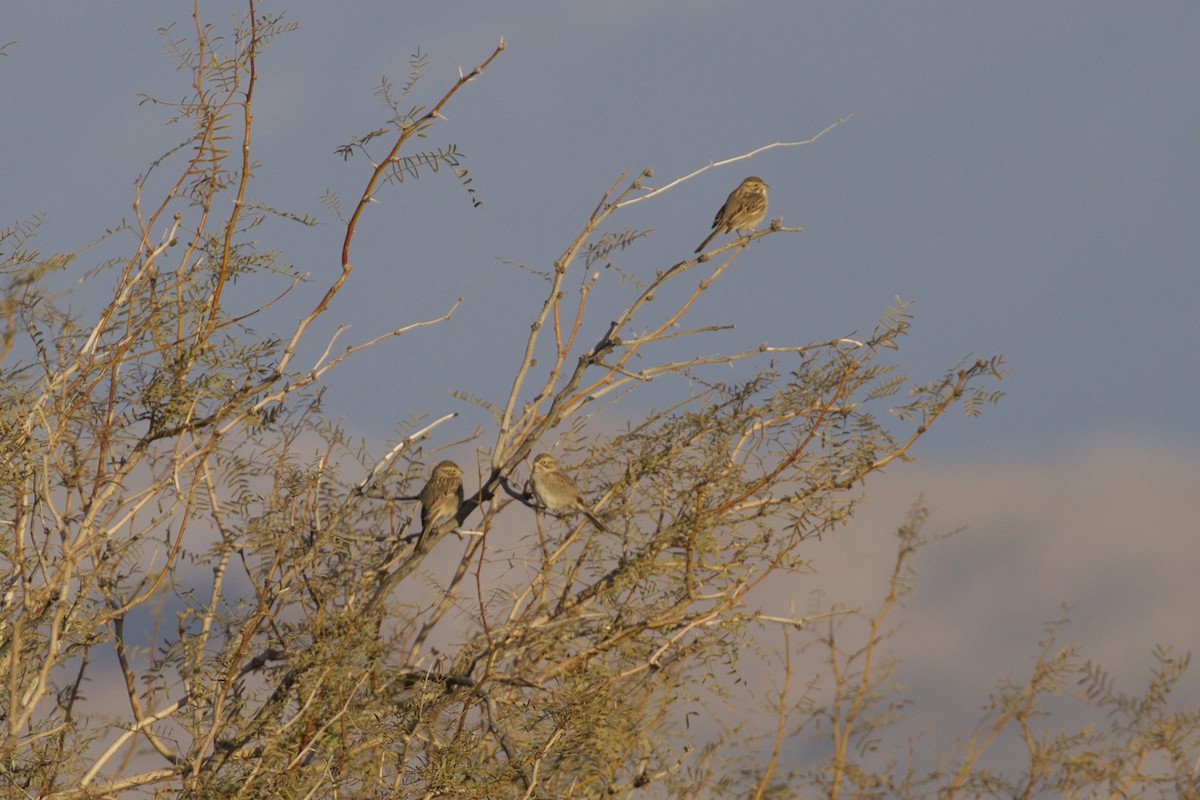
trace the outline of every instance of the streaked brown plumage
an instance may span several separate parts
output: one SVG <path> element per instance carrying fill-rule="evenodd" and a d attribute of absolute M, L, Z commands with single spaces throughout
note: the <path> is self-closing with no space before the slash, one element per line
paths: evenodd
<path fill-rule="evenodd" d="M 551 511 L 576 511 L 583 514 L 600 530 L 608 532 L 607 528 L 595 515 L 585 502 L 579 490 L 571 478 L 563 471 L 554 457 L 546 452 L 535 457 L 531 473 L 530 481 L 534 495 L 540 505 Z"/>
<path fill-rule="evenodd" d="M 694 252 L 700 253 L 714 237 L 726 232 L 753 231 L 764 219 L 767 209 L 767 184 L 757 177 L 752 176 L 744 179 L 738 187 L 730 193 L 723 206 L 718 210 L 713 223 L 713 230 Z"/>
<path fill-rule="evenodd" d="M 452 461 L 446 460 L 437 464 L 433 469 L 427 483 L 418 496 L 421 503 L 421 519 L 422 531 L 416 542 L 418 547 L 429 532 L 443 523 L 456 517 L 464 499 L 461 468 Z"/>

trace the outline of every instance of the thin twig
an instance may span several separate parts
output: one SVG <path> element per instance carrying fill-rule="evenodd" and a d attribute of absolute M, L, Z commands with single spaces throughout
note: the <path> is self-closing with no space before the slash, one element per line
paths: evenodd
<path fill-rule="evenodd" d="M 748 159 L 758 154 L 771 149 L 806 145 L 814 143 L 835 128 L 847 121 L 853 116 L 852 112 L 832 123 L 815 135 L 803 141 L 785 142 L 777 142 L 762 146 L 746 153 L 719 161 L 710 163 L 706 166 L 694 171 L 663 186 L 638 197 L 619 203 L 617 207 L 626 207 L 651 198 L 695 177 L 711 169 Z"/>

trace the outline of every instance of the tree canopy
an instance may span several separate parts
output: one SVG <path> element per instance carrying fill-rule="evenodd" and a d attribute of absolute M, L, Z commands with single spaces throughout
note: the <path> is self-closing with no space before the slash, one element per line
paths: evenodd
<path fill-rule="evenodd" d="M 341 329 L 319 341 L 314 326 L 357 273 L 351 255 L 379 213 L 371 204 L 383 192 L 420 192 L 419 178 L 447 169 L 478 203 L 458 149 L 426 142 L 458 95 L 505 53 L 504 43 L 430 93 L 420 56 L 403 86 L 385 81 L 378 94 L 391 119 L 338 149 L 362 183 L 351 203 L 326 193 L 328 215 L 345 232 L 339 265 L 303 275 L 255 237 L 264 220 L 315 221 L 255 198 L 252 137 L 259 59 L 290 25 L 249 5 L 235 31 L 202 24 L 172 44 L 191 86 L 185 101 L 165 104 L 186 141 L 151 160 L 137 183 L 129 225 L 106 234 L 126 255 L 92 265 L 88 252 L 38 253 L 36 218 L 0 230 L 4 323 L 0 368 L 0 492 L 6 572 L 0 608 L 1 787 L 11 797 L 569 797 L 1032 796 L 1036 793 L 1195 796 L 1198 714 L 1167 702 L 1187 660 L 1164 649 L 1145 696 L 1122 695 L 1104 671 L 1047 637 L 1029 681 L 1002 685 L 986 718 L 946 766 L 917 774 L 878 747 L 903 706 L 887 682 L 889 614 L 911 589 L 910 555 L 926 544 L 919 505 L 901 528 L 884 604 L 874 609 L 841 608 L 835 599 L 811 616 L 780 618 L 756 611 L 746 598 L 768 580 L 804 581 L 813 548 L 853 515 L 865 478 L 909 459 L 912 446 L 956 406 L 972 416 L 999 398 L 1002 358 L 970 356 L 928 380 L 910 380 L 894 362 L 912 316 L 899 298 L 869 333 L 678 357 L 678 341 L 721 334 L 721 326 L 687 327 L 688 310 L 735 266 L 751 268 L 758 240 L 803 233 L 774 219 L 747 232 L 734 227 L 693 258 L 648 267 L 633 256 L 646 236 L 638 212 L 696 175 L 658 182 L 650 169 L 615 178 L 551 264 L 530 267 L 544 282 L 524 341 L 512 343 L 512 382 L 486 397 L 458 396 L 492 420 L 466 441 L 437 440 L 453 409 L 413 410 L 398 393 L 395 439 L 361 444 L 323 410 L 322 393 L 347 361 L 402 358 L 411 331 L 454 324 L 455 308 L 347 343 Z M 760 646 L 764 630 L 777 639 L 781 691 L 771 708 L 691 727 L 687 701 L 720 697 L 740 679 L 741 651 Z M 1049 735 L 1035 725 L 1047 698 L 1076 685 L 1109 724 Z M 435 463 L 454 457 L 465 485 L 462 502 L 422 532 L 419 498 Z M 980 756 L 1001 731 L 1016 729 L 1029 745 L 1029 764 L 1008 774 L 983 768 Z M 560 504 L 528 484 L 535 454 L 549 451 L 580 497 Z M 621 313 L 600 325 L 589 295 L 602 280 L 619 280 L 628 294 Z M 821 763 L 789 764 L 780 746 L 798 735 L 818 735 L 829 747 Z M 797 676 L 792 657 L 801 650 L 823 653 L 824 674 Z M 70 274 L 97 308 L 74 309 L 60 278 Z M 631 400 L 652 386 L 672 399 L 648 412 Z M 297 287 L 318 285 L 315 305 L 296 307 Z M 169 189 L 150 196 L 150 174 L 170 173 Z M 431 565 L 437 547 L 456 553 L 447 571 Z M 268 311 L 280 332 L 258 330 Z"/>

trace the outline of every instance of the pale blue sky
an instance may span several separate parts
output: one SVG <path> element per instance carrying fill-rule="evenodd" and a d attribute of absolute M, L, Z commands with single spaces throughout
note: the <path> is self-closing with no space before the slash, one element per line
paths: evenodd
<path fill-rule="evenodd" d="M 916 326 L 900 359 L 916 377 L 930 378 L 969 353 L 1004 353 L 1012 369 L 1005 402 L 980 420 L 947 423 L 921 450 L 968 458 L 1001 450 L 1045 454 L 1116 432 L 1193 448 L 1200 440 L 1196 418 L 1200 167 L 1200 6 L 1107 3 L 1003 4 L 361 3 L 346 7 L 308 0 L 260 7 L 285 10 L 301 29 L 277 40 L 264 59 L 256 110 L 260 200 L 329 222 L 318 230 L 264 227 L 261 239 L 302 270 L 324 277 L 336 269 L 339 230 L 318 199 L 327 187 L 348 200 L 364 177 L 364 163 L 342 164 L 333 148 L 385 119 L 371 93 L 383 73 L 402 82 L 418 46 L 430 57 L 414 102 L 430 102 L 444 90 L 459 64 L 473 66 L 504 36 L 510 47 L 481 82 L 459 94 L 429 142 L 459 144 L 485 207 L 478 211 L 445 173 L 386 193 L 366 217 L 354 256 L 356 277 L 334 306 L 328 322 L 353 322 L 355 338 L 444 310 L 460 293 L 466 302 L 452 325 L 389 347 L 380 358 L 347 371 L 356 391 L 332 393 L 333 407 L 367 435 L 384 435 L 413 411 L 465 410 L 459 433 L 484 420 L 445 398 L 448 387 L 494 397 L 512 368 L 516 342 L 541 293 L 536 281 L 499 263 L 504 257 L 543 267 L 562 249 L 600 193 L 621 171 L 652 167 L 661 181 L 772 141 L 805 139 L 848 111 L 855 117 L 815 146 L 768 152 L 749 163 L 711 172 L 658 202 L 634 208 L 618 222 L 658 232 L 622 264 L 647 270 L 689 255 L 724 196 L 746 174 L 760 174 L 771 186 L 771 214 L 808 233 L 765 241 L 696 312 L 694 322 L 738 321 L 734 344 L 798 343 L 867 329 L 895 295 L 915 301 Z M 13 41 L 0 63 L 0 138 L 8 155 L 0 167 L 0 221 L 44 212 L 43 250 L 80 246 L 129 212 L 132 178 L 182 133 L 162 125 L 166 110 L 138 105 L 140 93 L 180 99 L 189 91 L 155 30 L 174 21 L 186 34 L 191 3 L 126 2 L 98 4 L 24 4 L 8 11 L 0 40 Z M 225 26 L 241 4 L 209 4 L 204 11 Z"/>

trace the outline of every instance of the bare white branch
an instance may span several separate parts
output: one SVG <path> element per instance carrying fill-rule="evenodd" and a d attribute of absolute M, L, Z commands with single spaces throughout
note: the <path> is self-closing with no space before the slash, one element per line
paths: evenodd
<path fill-rule="evenodd" d="M 743 154 L 719 161 L 713 162 L 684 176 L 680 177 L 661 187 L 634 198 L 618 203 L 618 207 L 626 207 L 652 198 L 702 174 L 709 170 L 751 158 L 758 154 L 772 149 L 807 145 L 815 142 L 832 130 L 847 121 L 853 116 L 852 112 L 837 120 L 815 135 L 806 140 L 789 142 L 777 142 L 765 145 Z"/>

